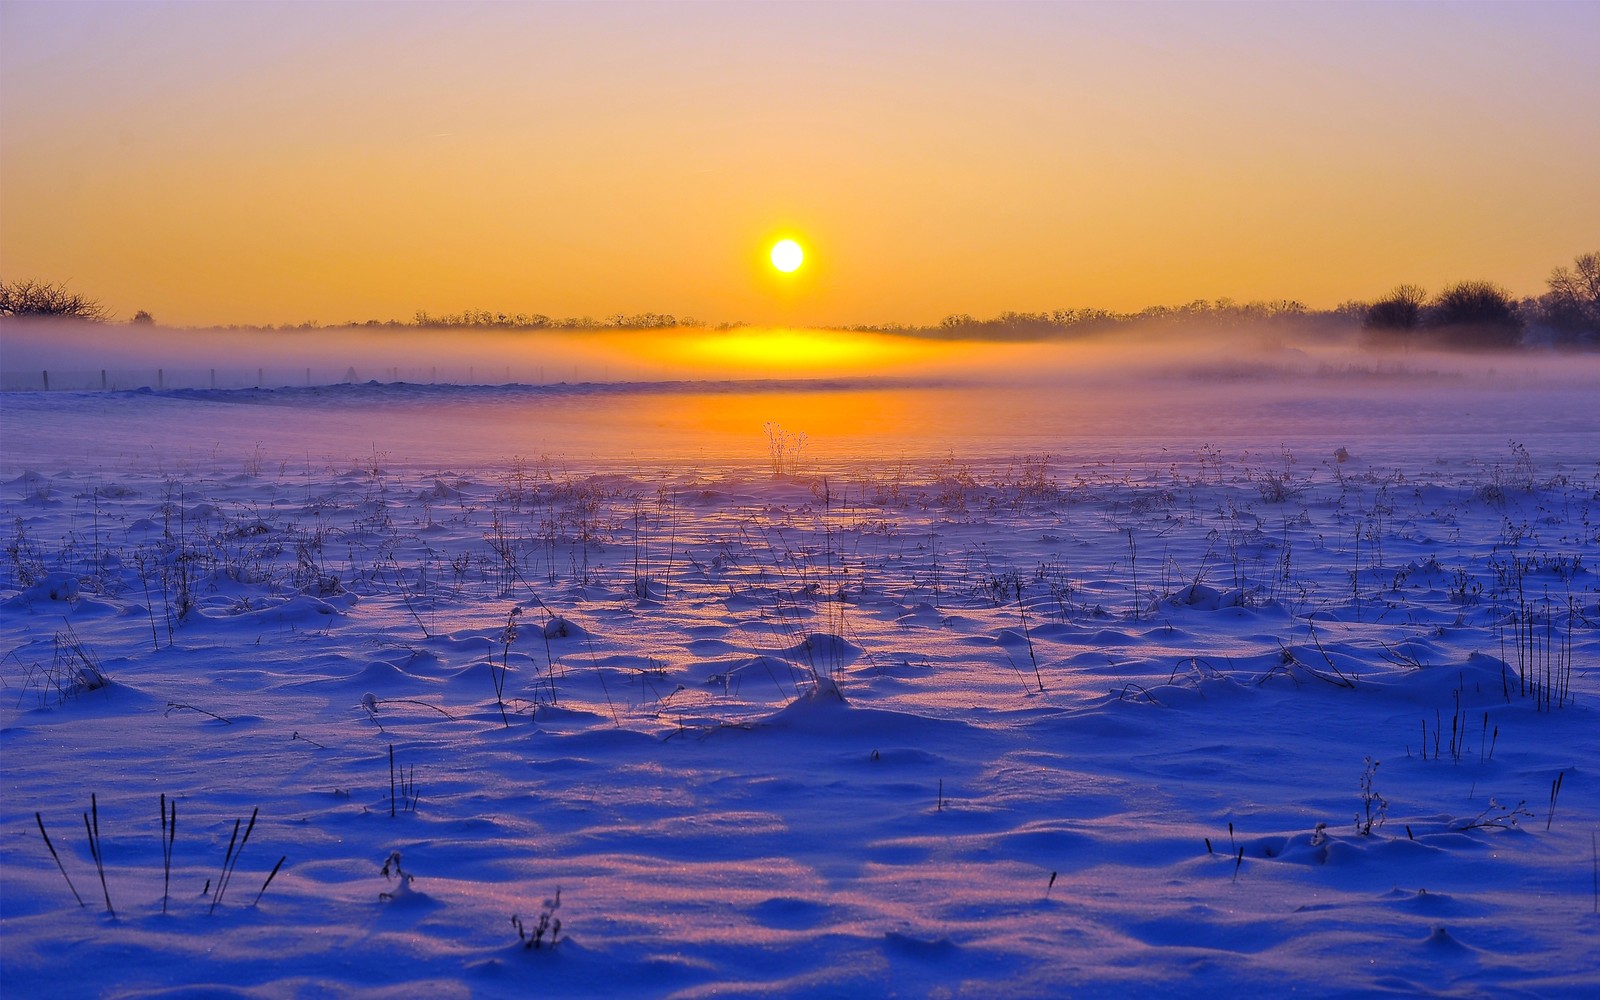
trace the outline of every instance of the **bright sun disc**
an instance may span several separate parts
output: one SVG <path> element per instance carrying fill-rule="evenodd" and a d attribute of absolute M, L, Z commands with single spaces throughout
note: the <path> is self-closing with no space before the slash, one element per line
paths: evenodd
<path fill-rule="evenodd" d="M 770 259 L 773 266 L 780 271 L 787 273 L 792 273 L 800 267 L 804 259 L 804 251 L 798 243 L 791 239 L 784 239 L 775 244 L 770 251 Z"/>

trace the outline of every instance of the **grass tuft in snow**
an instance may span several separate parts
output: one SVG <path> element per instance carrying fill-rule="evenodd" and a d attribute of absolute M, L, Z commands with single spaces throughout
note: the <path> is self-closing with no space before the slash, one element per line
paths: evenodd
<path fill-rule="evenodd" d="M 397 768 L 393 744 L 389 744 L 388 751 L 390 786 L 390 814 L 392 819 L 400 812 L 415 812 L 419 799 L 415 783 L 415 767 L 408 769 L 403 766 Z"/>
<path fill-rule="evenodd" d="M 1526 800 L 1522 800 L 1512 807 L 1502 806 L 1497 799 L 1491 797 L 1487 806 L 1476 817 L 1459 825 L 1457 829 L 1461 830 L 1488 829 L 1510 829 L 1516 827 L 1520 819 L 1532 819 L 1535 815 L 1526 808 Z"/>
<path fill-rule="evenodd" d="M 386 880 L 396 880 L 395 890 L 380 893 L 379 900 L 389 902 L 412 895 L 411 885 L 415 876 L 404 871 L 401 864 L 401 855 L 399 851 L 391 851 L 382 866 L 381 871 Z"/>
<path fill-rule="evenodd" d="M 1564 779 L 1565 773 L 1564 768 L 1552 781 L 1549 800 L 1549 806 L 1547 814 L 1546 833 L 1550 830 Z"/>
<path fill-rule="evenodd" d="M 239 838 L 240 820 L 236 819 L 232 837 L 225 855 L 222 869 L 217 879 L 217 887 L 208 913 L 213 913 L 221 902 L 234 874 L 235 869 L 257 821 L 259 806 L 253 809 L 242 839 Z M 237 852 L 234 848 L 237 841 Z"/>
<path fill-rule="evenodd" d="M 501 660 L 498 666 L 491 660 L 489 665 L 492 684 L 495 692 L 496 702 L 504 727 L 509 729 L 509 722 L 503 697 L 506 679 L 509 669 L 509 651 L 518 634 L 517 620 L 523 611 L 519 604 L 509 611 L 501 634 L 502 652 Z"/>
<path fill-rule="evenodd" d="M 1363 836 L 1370 836 L 1375 826 L 1381 828 L 1385 821 L 1389 802 L 1374 789 L 1374 777 L 1381 762 L 1374 760 L 1371 756 L 1367 756 L 1363 773 L 1360 780 L 1362 807 L 1362 812 L 1357 814 L 1355 820 L 1356 832 Z"/>
<path fill-rule="evenodd" d="M 111 684 L 110 676 L 103 669 L 98 658 L 77 634 L 70 623 L 66 623 L 64 630 L 54 633 L 52 659 L 47 666 L 37 663 L 24 666 L 18 704 L 29 691 L 34 691 L 37 704 L 40 708 L 61 706 L 86 693 L 108 688 Z M 22 665 L 14 649 L 5 657 Z"/>
<path fill-rule="evenodd" d="M 545 933 L 550 934 L 549 947 L 555 948 L 562 928 L 562 921 L 553 914 L 561 907 L 561 890 L 559 886 L 554 897 L 545 899 L 537 920 L 532 929 L 528 929 L 517 914 L 511 915 L 511 921 L 517 932 L 524 950 L 535 950 L 543 947 Z"/>
<path fill-rule="evenodd" d="M 784 430 L 779 423 L 769 421 L 762 426 L 768 443 L 769 467 L 774 478 L 796 475 L 808 436 L 803 432 L 791 432 Z"/>
<path fill-rule="evenodd" d="M 91 793 L 91 811 L 84 814 L 84 820 L 92 857 L 93 857 L 102 887 L 108 913 L 115 919 L 116 914 L 109 898 L 109 892 L 105 875 L 103 854 L 98 824 L 97 796 Z"/>

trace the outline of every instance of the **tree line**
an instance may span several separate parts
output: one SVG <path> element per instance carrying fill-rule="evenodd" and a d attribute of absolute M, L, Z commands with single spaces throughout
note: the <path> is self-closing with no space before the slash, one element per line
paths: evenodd
<path fill-rule="evenodd" d="M 1418 285 L 1402 284 L 1365 308 L 1362 317 L 1363 339 L 1376 346 L 1430 345 L 1482 349 L 1503 349 L 1527 344 L 1531 334 L 1539 341 L 1562 348 L 1600 348 L 1600 251 L 1578 255 L 1572 267 L 1555 267 L 1547 281 L 1547 291 L 1539 297 L 1518 300 L 1498 285 L 1485 281 L 1462 281 L 1447 286 L 1431 296 Z"/>
<path fill-rule="evenodd" d="M 1518 299 L 1496 283 L 1478 280 L 1456 282 L 1431 294 L 1417 285 L 1401 284 L 1374 302 L 1349 301 L 1329 310 L 1312 310 L 1296 300 L 1238 302 L 1228 299 L 1194 301 L 1178 306 L 1156 306 L 1130 313 L 1088 308 L 1032 312 L 1008 311 L 984 320 L 965 314 L 951 314 L 935 325 L 861 325 L 843 329 L 945 339 L 1032 340 L 1086 335 L 1128 326 L 1204 321 L 1212 325 L 1261 328 L 1281 325 L 1359 328 L 1363 342 L 1377 348 L 1432 346 L 1474 349 L 1501 349 L 1546 345 L 1569 349 L 1600 349 L 1600 251 L 1577 255 L 1571 267 L 1558 266 L 1549 274 L 1543 295 Z M 617 314 L 601 319 L 467 309 L 457 313 L 434 314 L 419 309 L 410 320 L 347 322 L 339 326 L 390 328 L 485 328 L 515 330 L 654 330 L 706 326 L 694 318 L 662 313 Z M 60 283 L 26 280 L 0 283 L 0 316 L 108 322 L 113 318 L 103 304 Z M 275 327 L 230 325 L 224 329 L 313 329 L 321 324 L 309 323 Z M 153 317 L 141 309 L 129 322 L 151 324 Z M 735 329 L 743 323 L 722 323 L 717 329 Z"/>
<path fill-rule="evenodd" d="M 1290 300 L 1237 302 L 1226 298 L 1215 300 L 1196 300 L 1177 306 L 1152 306 L 1132 313 L 1092 308 L 1065 309 L 1036 312 L 1007 311 L 983 320 L 964 313 L 948 315 L 936 326 L 887 324 L 851 326 L 851 330 L 945 339 L 1030 341 L 1087 335 L 1133 325 L 1153 326 L 1204 321 L 1212 326 L 1235 327 L 1271 325 L 1299 325 L 1330 320 L 1337 324 L 1348 324 L 1355 315 L 1347 305 L 1324 311 L 1311 310 L 1301 302 Z"/>
<path fill-rule="evenodd" d="M 1044 312 L 1004 312 L 987 320 L 953 313 L 935 327 L 895 325 L 852 327 L 857 330 L 958 339 L 1031 340 L 1083 335 L 1134 325 L 1143 326 L 1203 321 L 1212 326 L 1266 328 L 1285 325 L 1339 327 L 1359 326 L 1363 343 L 1379 349 L 1430 346 L 1466 349 L 1501 349 L 1545 345 L 1571 349 L 1600 349 L 1600 251 L 1578 255 L 1571 267 L 1559 266 L 1550 273 L 1545 294 L 1520 300 L 1495 283 L 1478 280 L 1456 282 L 1431 295 L 1419 286 L 1404 283 L 1374 302 L 1349 301 L 1329 310 L 1313 310 L 1294 300 L 1237 303 L 1231 299 L 1198 300 L 1179 306 L 1156 306 L 1130 313 L 1085 308 Z"/>

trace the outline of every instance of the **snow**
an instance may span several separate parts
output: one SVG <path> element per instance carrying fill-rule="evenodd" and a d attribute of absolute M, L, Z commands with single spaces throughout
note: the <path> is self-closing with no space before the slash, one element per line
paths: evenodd
<path fill-rule="evenodd" d="M 1374 373 L 1296 363 L 1243 379 L 1202 371 L 1028 387 L 922 382 L 459 387 L 397 386 L 2 394 L 0 659 L 0 991 L 7 996 L 509 995 L 1306 995 L 1593 996 L 1600 986 L 1593 838 L 1599 830 L 1600 384 L 1587 360 L 1527 366 L 1465 359 L 1453 368 Z M 764 422 L 808 435 L 792 475 L 771 475 Z M 212 907 L 233 834 L 259 809 L 226 895 Z M 166 912 L 160 796 L 177 809 Z M 83 827 L 93 795 L 104 881 Z M 559 935 L 527 948 L 542 916 L 561 919 Z M 41 821 L 82 906 L 39 835 Z"/>

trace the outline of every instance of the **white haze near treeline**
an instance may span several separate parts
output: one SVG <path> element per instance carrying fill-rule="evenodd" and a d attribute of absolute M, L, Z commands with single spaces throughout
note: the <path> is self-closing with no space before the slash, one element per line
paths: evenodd
<path fill-rule="evenodd" d="M 7 389 L 37 389 L 48 370 L 50 394 L 4 392 L 9 417 L 46 406 L 50 416 L 27 435 L 9 435 L 0 464 L 20 470 L 70 454 L 89 464 L 194 450 L 346 461 L 375 454 L 441 468 L 524 455 L 592 462 L 657 463 L 766 461 L 768 425 L 804 440 L 806 463 L 998 461 L 1033 453 L 1073 462 L 1114 442 L 1123 459 L 1160 464 L 1216 446 L 1271 457 L 1292 452 L 1322 461 L 1347 446 L 1372 461 L 1396 434 L 1430 433 L 1452 460 L 1492 461 L 1516 442 L 1543 458 L 1589 468 L 1600 456 L 1600 357 L 1531 351 L 1493 353 L 1375 352 L 1318 328 L 1297 339 L 1293 327 L 1233 328 L 1197 323 L 1125 328 L 1095 336 L 1036 342 L 960 342 L 831 331 L 512 331 L 465 329 L 176 330 L 105 325 L 7 324 L 0 328 L 0 378 Z M 114 421 L 59 405 L 62 391 L 156 388 L 154 399 L 123 392 Z M 205 397 L 207 441 L 192 440 L 193 423 L 173 422 L 162 400 L 178 393 Z M 738 342 L 744 356 L 687 353 L 674 360 L 661 345 L 728 342 Z M 751 365 L 769 341 L 786 353 L 779 364 Z M 863 346 L 864 355 L 827 354 L 838 343 Z M 823 347 L 808 357 L 809 337 Z"/>
<path fill-rule="evenodd" d="M 984 383 L 1043 383 L 1156 376 L 1248 378 L 1271 374 L 1399 377 L 1409 374 L 1514 380 L 1524 386 L 1545 382 L 1566 386 L 1600 384 L 1600 357 L 1542 352 L 1374 351 L 1360 347 L 1355 336 L 1279 324 L 1239 327 L 1198 321 L 1124 326 L 1112 331 L 1042 340 L 949 340 L 892 334 L 750 328 L 729 332 L 694 329 L 573 331 L 446 328 L 171 329 L 158 327 L 10 320 L 0 327 L 0 370 L 15 378 L 42 372 L 80 373 L 170 371 L 180 386 L 195 373 L 217 371 L 242 379 L 259 371 L 282 373 L 311 369 L 316 384 L 349 380 L 465 383 L 683 381 L 765 378 L 901 377 Z M 761 338 L 773 334 L 865 345 L 861 357 L 824 350 L 811 357 L 801 348 L 764 360 L 759 357 Z M 673 348 L 715 342 L 735 336 L 746 346 L 739 357 Z"/>

